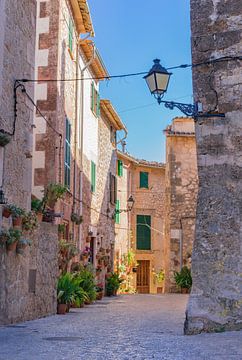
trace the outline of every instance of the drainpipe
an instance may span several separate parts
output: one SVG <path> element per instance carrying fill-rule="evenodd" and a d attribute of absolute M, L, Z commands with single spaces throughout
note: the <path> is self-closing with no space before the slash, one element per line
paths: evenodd
<path fill-rule="evenodd" d="M 182 222 L 182 218 L 180 218 L 180 230 L 179 234 L 180 250 L 180 271 L 182 270 L 183 262 L 183 231 Z"/>

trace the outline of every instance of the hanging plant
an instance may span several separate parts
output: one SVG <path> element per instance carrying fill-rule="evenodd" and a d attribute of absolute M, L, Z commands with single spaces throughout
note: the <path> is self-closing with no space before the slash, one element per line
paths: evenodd
<path fill-rule="evenodd" d="M 75 223 L 76 225 L 80 225 L 81 224 L 83 220 L 82 216 L 77 214 L 78 213 L 73 212 L 71 215 L 71 221 Z"/>

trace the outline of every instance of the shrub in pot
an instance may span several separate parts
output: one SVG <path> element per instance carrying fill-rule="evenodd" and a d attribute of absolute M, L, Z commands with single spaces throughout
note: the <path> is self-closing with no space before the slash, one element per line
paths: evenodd
<path fill-rule="evenodd" d="M 23 238 L 21 238 L 18 242 L 17 244 L 16 251 L 18 254 L 22 255 L 24 254 L 24 250 L 25 250 L 27 246 L 31 246 L 32 242 L 31 240 Z"/>
<path fill-rule="evenodd" d="M 32 199 L 31 202 L 31 209 L 36 215 L 39 222 L 41 222 L 43 218 L 43 201 L 38 199 Z"/>
<path fill-rule="evenodd" d="M 183 266 L 180 272 L 175 272 L 174 274 L 174 278 L 177 285 L 177 286 L 181 288 L 181 290 L 183 293 L 188 292 L 190 291 L 192 284 L 191 270 L 186 266 Z"/>
<path fill-rule="evenodd" d="M 82 223 L 83 219 L 81 215 L 77 215 L 79 214 L 73 212 L 71 215 L 71 221 L 75 223 L 76 225 L 80 225 Z"/>
<path fill-rule="evenodd" d="M 103 291 L 104 289 L 102 284 L 101 283 L 99 284 L 95 287 L 96 293 L 96 298 L 97 300 L 101 300 L 103 297 Z"/>
<path fill-rule="evenodd" d="M 45 189 L 44 194 L 43 201 L 42 199 L 43 205 L 43 212 L 47 206 L 48 207 L 52 209 L 54 209 L 56 203 L 59 199 L 63 199 L 67 191 L 67 187 L 62 185 L 63 184 L 50 183 Z"/>
<path fill-rule="evenodd" d="M 106 284 L 106 290 L 107 296 L 114 296 L 116 295 L 121 283 L 122 283 L 123 280 L 121 279 L 120 278 L 118 273 L 111 272 L 107 277 Z"/>
<path fill-rule="evenodd" d="M 17 246 L 17 244 L 21 237 L 22 233 L 21 231 L 17 229 L 12 229 L 12 228 L 8 230 L 8 233 L 6 241 L 6 246 L 8 251 L 15 251 Z"/>
<path fill-rule="evenodd" d="M 38 221 L 36 213 L 32 211 L 31 211 L 24 214 L 22 220 L 22 227 L 23 231 L 26 231 L 32 233 L 38 226 Z"/>
<path fill-rule="evenodd" d="M 76 284 L 74 283 L 72 274 L 69 273 L 65 273 L 60 276 L 58 280 L 57 287 L 57 303 L 58 301 L 57 308 L 57 313 L 60 314 L 65 314 L 67 310 L 67 306 L 75 302 L 76 296 L 75 294 L 76 290 Z"/>
<path fill-rule="evenodd" d="M 96 286 L 95 281 L 95 276 L 93 268 L 90 266 L 86 266 L 88 267 L 82 267 L 80 271 L 75 273 L 74 274 L 74 278 L 76 278 L 80 287 L 87 293 L 88 299 L 85 300 L 85 304 L 89 304 L 95 300 L 96 299 L 96 295 L 95 286 Z"/>
<path fill-rule="evenodd" d="M 14 204 L 9 204 L 8 207 L 11 213 L 13 220 L 13 226 L 17 226 L 20 227 L 22 223 L 22 219 L 25 214 L 25 210 L 19 207 L 18 207 Z"/>

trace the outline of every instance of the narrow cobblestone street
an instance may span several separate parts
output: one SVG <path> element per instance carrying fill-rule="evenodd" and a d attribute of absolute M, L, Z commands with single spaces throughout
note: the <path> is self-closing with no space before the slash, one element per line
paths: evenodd
<path fill-rule="evenodd" d="M 162 359 L 170 360 L 179 359 L 195 360 L 199 359 L 242 360 L 242 331 L 188 336 L 183 336 L 184 311 L 188 297 L 184 295 L 167 294 L 169 295 L 145 295 L 119 296 L 115 298 L 106 298 L 82 309 L 72 309 L 70 313 L 63 316 L 58 315 L 10 326 L 4 326 L 0 328 L 0 360 L 74 360 L 78 359 L 97 360 Z"/>

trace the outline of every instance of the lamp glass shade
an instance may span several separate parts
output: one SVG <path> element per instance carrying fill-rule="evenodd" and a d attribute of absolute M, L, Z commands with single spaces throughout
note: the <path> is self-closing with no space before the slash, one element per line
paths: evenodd
<path fill-rule="evenodd" d="M 154 65 L 153 66 L 149 72 L 144 78 L 145 79 L 151 93 L 155 95 L 156 94 L 160 95 L 167 91 L 167 86 L 168 88 L 169 81 L 171 74 L 165 68 L 160 65 L 160 61 L 159 59 L 155 59 L 154 61 Z"/>
<path fill-rule="evenodd" d="M 130 210 L 132 209 L 134 204 L 134 200 L 132 196 L 132 195 L 128 198 L 127 203 L 127 209 Z"/>

